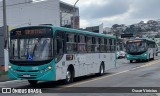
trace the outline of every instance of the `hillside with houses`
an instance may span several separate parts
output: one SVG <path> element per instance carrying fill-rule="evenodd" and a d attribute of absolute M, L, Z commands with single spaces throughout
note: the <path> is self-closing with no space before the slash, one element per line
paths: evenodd
<path fill-rule="evenodd" d="M 125 34 L 129 33 L 130 34 L 134 34 L 134 36 L 138 37 L 142 37 L 155 38 L 153 37 L 159 38 L 160 36 L 160 20 L 150 20 L 146 22 L 142 21 L 141 21 L 138 23 L 130 25 L 120 24 L 115 24 L 111 26 L 113 27 L 109 28 L 109 27 L 104 28 L 104 33 L 107 34 L 111 34 L 115 35 L 116 34 L 118 36 L 120 36 L 120 34 Z"/>

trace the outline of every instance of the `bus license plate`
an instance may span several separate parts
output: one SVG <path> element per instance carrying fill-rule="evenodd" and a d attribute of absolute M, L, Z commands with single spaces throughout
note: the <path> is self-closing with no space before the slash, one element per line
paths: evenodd
<path fill-rule="evenodd" d="M 23 77 L 30 77 L 30 75 L 23 75 Z"/>

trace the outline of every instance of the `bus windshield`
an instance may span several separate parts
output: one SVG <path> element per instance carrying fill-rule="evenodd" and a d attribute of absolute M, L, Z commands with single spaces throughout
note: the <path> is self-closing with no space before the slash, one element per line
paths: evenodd
<path fill-rule="evenodd" d="M 31 38 L 27 39 L 11 39 L 10 54 L 10 59 L 16 61 L 38 61 L 51 59 L 52 55 L 52 53 L 51 38 Z"/>
<path fill-rule="evenodd" d="M 147 50 L 147 46 L 146 42 L 142 41 L 138 41 L 140 42 L 127 42 L 126 51 L 129 53 L 134 53 L 145 52 Z"/>

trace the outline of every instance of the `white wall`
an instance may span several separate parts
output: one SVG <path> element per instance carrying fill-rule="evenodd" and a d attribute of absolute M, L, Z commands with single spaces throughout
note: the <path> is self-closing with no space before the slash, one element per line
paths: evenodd
<path fill-rule="evenodd" d="M 29 3 L 21 4 L 13 6 L 7 6 L 7 24 L 10 26 L 20 27 L 24 26 L 28 26 L 29 24 L 33 25 L 46 24 L 52 24 L 56 26 L 60 26 L 60 23 L 59 0 L 49 0 L 45 1 L 36 3 Z M 14 4 L 27 2 L 31 0 L 8 0 L 6 1 L 7 5 L 9 5 Z M 1 25 L 2 27 L 3 23 L 1 20 L 3 20 L 2 17 L 2 8 L 0 8 L 0 27 Z M 1 3 L 0 6 L 2 5 Z"/>

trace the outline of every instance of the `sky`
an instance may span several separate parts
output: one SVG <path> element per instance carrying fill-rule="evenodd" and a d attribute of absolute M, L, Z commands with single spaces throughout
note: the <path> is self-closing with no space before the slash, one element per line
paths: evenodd
<path fill-rule="evenodd" d="M 122 24 L 129 25 L 133 24 L 138 23 L 141 21 L 156 20 L 160 19 L 160 10 L 159 12 L 160 6 L 160 0 L 79 0 L 79 1 L 76 5 L 78 8 L 79 6 L 80 16 L 80 25 L 83 29 L 84 28 L 88 26 L 95 26 L 99 25 L 103 23 L 103 26 L 106 27 L 110 27 L 114 24 Z M 61 0 L 61 1 L 74 5 L 74 3 L 77 1 L 75 0 Z"/>
<path fill-rule="evenodd" d="M 129 25 L 137 23 L 141 21 L 156 20 L 160 20 L 160 10 L 159 12 L 160 6 L 160 0 L 79 0 L 79 1 L 76 5 L 78 8 L 79 6 L 80 18 L 80 27 L 83 28 L 90 26 L 95 26 L 99 25 L 103 23 L 103 26 L 106 27 L 110 27 L 114 24 L 122 24 Z M 76 1 L 77 0 L 60 0 L 67 3 L 72 4 L 73 6 Z"/>

